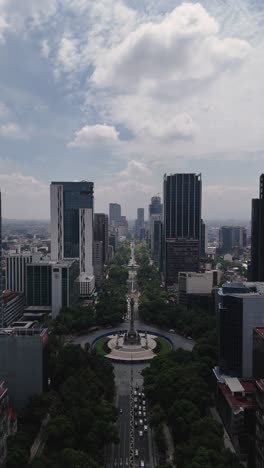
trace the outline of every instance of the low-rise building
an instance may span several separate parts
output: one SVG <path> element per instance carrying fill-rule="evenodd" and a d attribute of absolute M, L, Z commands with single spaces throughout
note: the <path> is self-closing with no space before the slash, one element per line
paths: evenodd
<path fill-rule="evenodd" d="M 25 307 L 25 295 L 21 294 L 6 289 L 3 293 L 3 300 L 2 321 L 1 326 L 5 327 L 11 325 L 15 321 L 21 318 L 23 314 Z"/>
<path fill-rule="evenodd" d="M 209 309 L 212 305 L 212 289 L 220 284 L 222 274 L 220 270 L 211 270 L 203 273 L 189 272 L 180 272 L 178 276 L 178 283 L 179 287 L 178 292 L 178 304 L 184 305 L 188 307 L 192 307 L 196 306 Z"/>
<path fill-rule="evenodd" d="M 247 441 L 254 438 L 255 430 L 255 416 L 256 408 L 255 401 L 253 397 L 254 391 L 254 385 L 252 381 L 241 379 L 233 378 L 222 375 L 217 384 L 217 408 L 227 431 L 237 453 L 241 459 L 246 460 L 251 453 L 248 453 L 252 450 Z"/>
<path fill-rule="evenodd" d="M 50 306 L 52 311 L 52 318 L 55 318 L 59 313 L 62 308 L 70 307 L 77 302 L 79 297 L 80 287 L 78 280 L 79 274 L 79 265 L 78 260 L 64 260 L 62 261 L 42 261 L 26 265 L 26 298 L 28 306 Z"/>

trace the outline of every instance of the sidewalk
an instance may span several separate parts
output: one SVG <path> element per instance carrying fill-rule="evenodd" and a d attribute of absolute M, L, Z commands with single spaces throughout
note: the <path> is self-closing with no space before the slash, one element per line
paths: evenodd
<path fill-rule="evenodd" d="M 174 463 L 174 445 L 171 433 L 170 432 L 169 428 L 165 423 L 163 426 L 163 431 L 167 446 L 166 455 L 166 462 L 170 464 L 173 468 L 176 468 L 176 465 Z"/>

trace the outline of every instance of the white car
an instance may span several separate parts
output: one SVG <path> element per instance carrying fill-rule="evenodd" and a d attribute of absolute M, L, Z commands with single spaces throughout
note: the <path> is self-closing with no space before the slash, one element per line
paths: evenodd
<path fill-rule="evenodd" d="M 138 417 L 142 417 L 142 412 L 140 410 L 138 413 Z"/>
<path fill-rule="evenodd" d="M 142 459 L 140 462 L 140 468 L 144 468 L 145 466 L 144 462 Z"/>
<path fill-rule="evenodd" d="M 143 425 L 143 420 L 141 418 L 139 421 L 139 425 L 143 426 L 141 425 Z"/>
<path fill-rule="evenodd" d="M 142 404 L 145 406 L 146 404 L 146 400 L 143 400 Z"/>
<path fill-rule="evenodd" d="M 139 455 L 139 450 L 137 449 L 135 449 L 135 456 L 138 457 Z"/>
<path fill-rule="evenodd" d="M 147 432 L 148 430 L 148 426 L 146 425 L 144 425 L 144 432 Z"/>
<path fill-rule="evenodd" d="M 142 437 L 143 437 L 143 431 L 141 429 L 139 432 L 139 436 Z"/>

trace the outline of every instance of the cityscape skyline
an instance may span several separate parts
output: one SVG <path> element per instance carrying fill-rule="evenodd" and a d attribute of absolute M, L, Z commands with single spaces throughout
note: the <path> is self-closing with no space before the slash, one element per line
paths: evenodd
<path fill-rule="evenodd" d="M 238 219 L 250 217 L 250 200 L 257 196 L 257 179 L 261 173 L 264 139 L 262 128 L 263 92 L 263 6 L 261 2 L 242 0 L 238 3 L 203 0 L 185 3 L 179 0 L 152 1 L 100 0 L 96 2 L 75 0 L 47 0 L 45 8 L 39 1 L 28 0 L 23 2 L 13 0 L 0 3 L 0 57 L 2 73 L 0 79 L 0 184 L 3 194 L 5 218 L 48 219 L 49 184 L 52 179 L 75 180 L 89 179 L 95 181 L 96 211 L 105 212 L 108 201 L 121 202 L 128 218 L 134 217 L 133 204 L 147 208 L 150 197 L 161 191 L 161 181 L 164 173 L 202 173 L 204 182 L 203 215 L 205 219 L 231 217 Z M 164 54 L 164 42 L 170 45 Z"/>

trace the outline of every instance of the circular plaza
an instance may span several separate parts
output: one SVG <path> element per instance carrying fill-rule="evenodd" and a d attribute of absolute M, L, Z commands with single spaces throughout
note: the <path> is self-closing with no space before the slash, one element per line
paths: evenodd
<path fill-rule="evenodd" d="M 173 344 L 170 339 L 164 336 L 156 334 L 152 332 L 138 330 L 137 334 L 138 338 L 133 343 L 126 339 L 128 332 L 122 330 L 113 332 L 110 334 L 104 334 L 97 338 L 92 344 L 92 348 L 96 350 L 97 353 L 103 355 L 107 358 L 119 362 L 145 362 L 151 360 L 159 354 L 165 354 L 169 352 L 173 349 Z"/>

